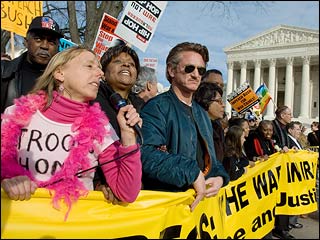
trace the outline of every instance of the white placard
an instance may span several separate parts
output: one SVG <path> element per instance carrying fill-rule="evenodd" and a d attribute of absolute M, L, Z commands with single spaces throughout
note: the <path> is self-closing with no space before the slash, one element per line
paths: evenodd
<path fill-rule="evenodd" d="M 117 44 L 117 41 L 122 40 L 123 42 L 123 40 L 114 34 L 114 32 L 117 26 L 118 22 L 118 20 L 110 15 L 104 13 L 101 20 L 97 35 L 92 49 L 97 55 L 99 59 L 101 58 L 103 54 L 107 51 L 107 49 Z"/>
<path fill-rule="evenodd" d="M 114 33 L 128 42 L 135 46 L 144 52 L 148 46 L 151 40 L 153 35 L 162 15 L 167 4 L 167 1 L 128 1 L 121 18 L 116 29 Z"/>
<path fill-rule="evenodd" d="M 152 68 L 156 70 L 157 69 L 158 59 L 156 58 L 143 58 L 143 66 L 146 66 Z"/>

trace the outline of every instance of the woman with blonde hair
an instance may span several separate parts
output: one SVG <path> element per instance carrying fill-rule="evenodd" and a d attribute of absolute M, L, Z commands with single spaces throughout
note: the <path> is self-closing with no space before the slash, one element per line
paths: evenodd
<path fill-rule="evenodd" d="M 136 136 L 133 126 L 143 122 L 131 104 L 120 108 L 117 118 L 121 131 L 121 142 L 110 124 L 108 119 L 102 111 L 98 103 L 90 104 L 96 97 L 101 80 L 104 74 L 98 59 L 92 51 L 80 46 L 69 48 L 55 55 L 50 61 L 43 74 L 38 79 L 36 84 L 30 93 L 15 100 L 15 104 L 7 108 L 2 116 L 1 131 L 1 186 L 10 198 L 14 200 L 28 200 L 39 186 L 54 191 L 53 200 L 54 207 L 59 207 L 58 202 L 62 198 L 68 207 L 67 217 L 73 203 L 81 196 L 85 196 L 89 190 L 93 190 L 93 177 L 96 166 L 101 166 L 113 194 L 123 202 L 134 202 L 141 188 L 141 172 L 140 149 L 136 141 Z"/>

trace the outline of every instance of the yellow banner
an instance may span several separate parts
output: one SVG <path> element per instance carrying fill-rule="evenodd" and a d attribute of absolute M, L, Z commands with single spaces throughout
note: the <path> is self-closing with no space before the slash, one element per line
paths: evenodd
<path fill-rule="evenodd" d="M 319 153 L 315 153 L 315 161 L 310 161 L 308 153 L 304 151 L 306 153 L 296 153 L 294 152 L 290 155 L 284 154 L 282 161 L 284 162 L 282 168 L 282 175 L 283 175 L 280 179 L 280 191 L 278 197 L 276 212 L 277 214 L 281 214 L 298 215 L 308 211 L 310 205 L 317 201 L 316 194 L 316 186 L 314 183 L 318 169 L 318 163 Z M 313 209 L 317 211 L 317 208 Z"/>
<path fill-rule="evenodd" d="M 50 194 L 44 189 L 38 189 L 29 201 L 13 201 L 8 199 L 2 189 L 1 196 L 1 238 L 57 238 L 98 239 L 131 237 L 138 238 L 180 238 L 184 239 L 223 238 L 260 238 L 270 231 L 274 225 L 274 217 L 276 213 L 295 215 L 316 211 L 318 206 L 315 193 L 318 153 L 302 150 L 297 152 L 291 151 L 285 154 L 276 153 L 264 162 L 259 162 L 238 180 L 230 182 L 227 186 L 221 189 L 218 196 L 204 199 L 196 208 L 194 212 L 190 212 L 189 205 L 193 201 L 194 190 L 178 193 L 141 190 L 137 200 L 132 204 L 113 205 L 105 201 L 102 193 L 97 191 L 90 191 L 87 197 L 80 199 L 73 207 L 67 220 L 64 221 L 65 209 L 57 210 L 52 207 Z"/>
<path fill-rule="evenodd" d="M 290 149 L 290 152 L 285 154 L 277 153 L 273 154 L 267 161 L 259 162 L 253 168 L 249 168 L 247 173 L 239 179 L 231 183 L 225 187 L 226 203 L 226 219 L 224 226 L 228 235 L 223 237 L 239 238 L 245 236 L 245 238 L 260 238 L 266 234 L 273 228 L 274 224 L 275 214 L 296 215 L 316 211 L 318 207 L 317 203 L 315 190 L 318 153 L 313 152 L 309 152 L 305 150 L 296 152 Z"/>
<path fill-rule="evenodd" d="M 25 37 L 30 24 L 33 19 L 37 16 L 41 16 L 43 11 L 42 10 L 42 1 L 1 1 L 1 29 L 13 32 L 24 37 Z"/>
<path fill-rule="evenodd" d="M 233 239 L 238 238 L 260 238 L 268 233 L 274 226 L 274 212 L 277 200 L 279 175 L 277 172 L 278 164 L 277 164 L 279 155 L 275 155 L 267 161 L 263 162 L 259 162 L 253 167 L 248 169 L 248 172 L 243 176 L 225 187 L 226 205 L 226 218 L 225 225 L 228 236 L 224 236 L 224 238 L 229 237 Z"/>

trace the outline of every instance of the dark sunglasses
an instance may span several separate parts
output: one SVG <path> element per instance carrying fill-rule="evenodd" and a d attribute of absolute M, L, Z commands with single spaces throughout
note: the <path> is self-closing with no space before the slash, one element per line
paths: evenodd
<path fill-rule="evenodd" d="M 192 73 L 195 69 L 196 67 L 193 65 L 186 65 L 184 69 L 185 73 Z M 200 76 L 204 75 L 206 71 L 206 68 L 204 67 L 197 67 L 198 72 Z"/>

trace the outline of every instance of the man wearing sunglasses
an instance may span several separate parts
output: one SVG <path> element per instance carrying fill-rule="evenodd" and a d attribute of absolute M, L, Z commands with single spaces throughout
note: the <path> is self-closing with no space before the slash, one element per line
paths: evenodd
<path fill-rule="evenodd" d="M 205 74 L 206 70 L 206 65 L 209 60 L 209 56 L 207 48 L 201 44 L 195 43 L 184 42 L 175 46 L 169 53 L 166 60 L 166 76 L 171 85 L 168 91 L 158 95 L 147 102 L 140 113 L 143 120 L 142 131 L 144 139 L 144 143 L 141 148 L 143 169 L 143 181 L 144 189 L 149 190 L 180 191 L 184 191 L 190 188 L 194 188 L 195 192 L 195 199 L 190 207 L 192 211 L 203 198 L 214 196 L 217 194 L 221 187 L 229 183 L 229 177 L 222 165 L 216 158 L 212 135 L 212 128 L 210 120 L 205 110 L 197 103 L 193 99 L 193 95 L 199 86 L 201 80 L 201 76 Z"/>

